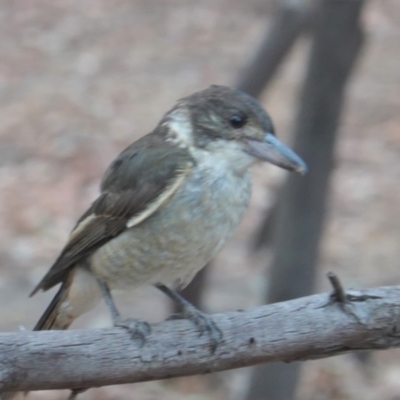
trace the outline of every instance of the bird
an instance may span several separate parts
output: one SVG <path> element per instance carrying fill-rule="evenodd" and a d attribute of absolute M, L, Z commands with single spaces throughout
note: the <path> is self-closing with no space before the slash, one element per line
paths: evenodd
<path fill-rule="evenodd" d="M 174 107 L 164 115 L 154 130 L 136 141 L 120 153 L 107 169 L 101 182 L 99 196 L 77 222 L 59 256 L 30 295 L 62 285 L 33 330 L 67 329 L 75 319 L 92 309 L 103 299 L 109 309 L 114 325 L 125 329 L 143 345 L 151 328 L 146 321 L 121 317 L 111 294 L 114 289 L 132 290 L 147 285 L 154 286 L 182 306 L 183 316 L 194 323 L 201 334 L 208 332 L 213 352 L 224 337 L 210 316 L 200 311 L 179 295 L 178 291 L 188 285 L 193 278 L 218 252 L 232 234 L 242 218 L 251 197 L 251 165 L 268 162 L 284 169 L 304 174 L 308 168 L 299 156 L 277 139 L 271 118 L 256 99 L 239 90 L 224 86 L 213 85 L 179 100 Z"/>

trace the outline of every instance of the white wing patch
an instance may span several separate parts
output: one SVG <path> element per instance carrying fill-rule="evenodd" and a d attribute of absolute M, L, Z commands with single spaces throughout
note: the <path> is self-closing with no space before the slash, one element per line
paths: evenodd
<path fill-rule="evenodd" d="M 192 163 L 188 163 L 185 169 L 181 171 L 179 175 L 170 186 L 167 187 L 162 194 L 161 194 L 152 202 L 148 206 L 144 211 L 128 220 L 126 227 L 130 228 L 139 224 L 151 215 L 165 203 L 169 200 L 179 187 L 181 186 L 192 167 Z"/>
<path fill-rule="evenodd" d="M 71 232 L 69 240 L 70 240 L 83 230 L 90 222 L 96 218 L 96 216 L 95 214 L 91 214 L 79 223 L 73 231 Z"/>

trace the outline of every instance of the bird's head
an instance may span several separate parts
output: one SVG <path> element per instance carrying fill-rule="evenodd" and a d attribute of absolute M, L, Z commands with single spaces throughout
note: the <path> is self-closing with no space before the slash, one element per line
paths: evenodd
<path fill-rule="evenodd" d="M 251 165 L 259 161 L 266 161 L 285 169 L 298 172 L 303 174 L 308 170 L 303 160 L 276 138 L 272 122 L 269 116 L 256 99 L 242 92 L 228 87 L 215 85 L 178 101 L 177 106 L 168 113 L 161 123 L 168 126 L 169 139 L 182 147 L 192 147 L 211 152 L 231 162 L 240 169 L 246 169 Z"/>

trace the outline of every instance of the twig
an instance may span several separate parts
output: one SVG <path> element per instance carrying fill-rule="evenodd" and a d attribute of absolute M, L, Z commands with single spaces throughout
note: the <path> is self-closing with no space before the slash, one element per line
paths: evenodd
<path fill-rule="evenodd" d="M 346 295 L 342 285 L 337 275 L 333 272 L 328 272 L 327 276 L 332 286 L 334 291 L 333 290 L 332 297 L 338 302 L 343 304 L 347 302 Z"/>

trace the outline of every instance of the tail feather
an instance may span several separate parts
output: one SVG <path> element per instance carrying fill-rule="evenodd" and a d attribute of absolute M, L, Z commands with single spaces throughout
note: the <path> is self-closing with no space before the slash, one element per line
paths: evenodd
<path fill-rule="evenodd" d="M 60 325 L 57 318 L 59 315 L 59 309 L 62 304 L 66 301 L 68 293 L 69 287 L 70 286 L 65 283 L 64 282 L 41 317 L 33 329 L 35 331 L 57 329 L 67 329 L 72 321 Z"/>
<path fill-rule="evenodd" d="M 47 308 L 37 323 L 33 330 L 35 331 L 48 330 L 63 330 L 68 328 L 76 318 L 94 308 L 102 298 L 102 294 L 96 279 L 87 268 L 75 268 L 68 273 L 60 288 Z M 16 400 L 17 396 L 22 392 L 15 392 L 13 393 L 7 392 L 0 394 L 0 400 Z"/>

